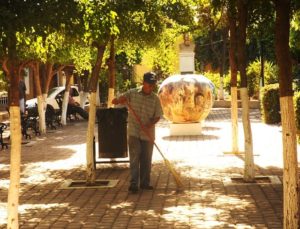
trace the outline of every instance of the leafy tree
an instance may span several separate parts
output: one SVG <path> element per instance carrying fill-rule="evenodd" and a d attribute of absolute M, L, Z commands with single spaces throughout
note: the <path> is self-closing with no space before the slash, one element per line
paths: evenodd
<path fill-rule="evenodd" d="M 61 1 L 30 1 L 17 0 L 13 1 L 2 1 L 0 4 L 0 57 L 3 71 L 4 71 L 10 85 L 9 90 L 11 137 L 11 153 L 10 182 L 8 201 L 8 228 L 18 228 L 18 202 L 19 190 L 20 168 L 21 138 L 19 99 L 18 85 L 20 72 L 24 67 L 27 61 L 22 55 L 22 47 L 18 44 L 21 34 L 27 33 L 29 31 L 33 31 L 37 35 L 43 36 L 48 32 L 47 28 L 53 29 L 51 32 L 60 27 L 63 21 L 68 22 L 72 21 L 72 16 L 67 13 L 73 8 L 69 6 L 75 3 L 71 0 Z M 70 24 L 66 23 L 63 25 L 67 28 Z"/>
<path fill-rule="evenodd" d="M 261 71 L 261 61 L 260 59 L 256 59 L 256 60 L 249 64 L 247 68 L 247 77 L 249 96 L 254 96 L 259 94 L 260 87 Z M 263 66 L 264 68 L 263 72 L 264 70 L 265 85 L 274 84 L 274 83 L 278 83 L 278 68 L 274 63 L 267 61 L 266 60 Z"/>
<path fill-rule="evenodd" d="M 80 0 L 79 5 L 80 9 L 83 14 L 85 29 L 85 33 L 84 37 L 87 42 L 97 48 L 97 57 L 94 65 L 90 82 L 90 89 L 91 93 L 90 98 L 90 111 L 87 135 L 87 183 L 93 183 L 95 178 L 95 174 L 93 166 L 92 150 L 93 146 L 93 137 L 95 118 L 95 107 L 97 83 L 103 60 L 104 53 L 107 45 L 112 37 L 120 44 L 135 44 L 135 46 L 146 47 L 155 45 L 159 40 L 167 24 L 172 25 L 172 18 L 168 16 L 167 12 L 176 12 L 173 7 L 186 6 L 189 10 L 187 3 L 184 1 L 165 1 L 161 2 L 153 1 L 126 1 L 116 2 L 114 1 L 104 2 Z"/>
<path fill-rule="evenodd" d="M 298 191 L 299 187 L 298 180 L 297 146 L 296 135 L 296 127 L 293 100 L 292 75 L 292 65 L 289 44 L 290 19 L 291 7 L 291 0 L 273 0 L 275 5 L 276 13 L 275 42 L 276 57 L 279 68 L 279 80 L 280 102 L 282 126 L 283 156 L 284 160 L 283 179 L 283 200 L 284 204 L 283 209 L 283 216 L 284 220 L 283 224 L 284 228 L 298 228 L 299 224 L 299 200 Z"/>
<path fill-rule="evenodd" d="M 213 64 L 214 69 L 218 69 L 220 74 L 220 78 L 219 99 L 224 99 L 223 84 L 223 76 L 228 68 L 227 46 L 228 34 L 228 26 L 226 12 L 225 1 L 212 1 L 212 5 L 208 0 L 201 0 L 199 5 L 197 9 L 198 13 L 198 26 L 197 31 L 193 31 L 196 35 L 196 58 L 198 63 L 203 63 L 202 68 L 208 63 Z"/>

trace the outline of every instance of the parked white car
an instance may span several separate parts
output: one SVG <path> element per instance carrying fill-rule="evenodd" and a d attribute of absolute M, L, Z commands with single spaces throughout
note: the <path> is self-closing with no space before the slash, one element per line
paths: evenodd
<path fill-rule="evenodd" d="M 48 92 L 48 96 L 46 100 L 47 104 L 48 104 L 52 105 L 55 110 L 61 109 L 60 108 L 58 102 L 59 98 L 63 99 L 63 98 L 65 91 L 65 87 L 63 86 L 59 86 L 61 87 L 55 87 L 49 90 Z M 71 86 L 71 87 L 73 90 L 72 96 L 76 102 L 80 103 L 80 98 L 78 88 L 77 86 Z M 32 107 L 36 106 L 37 102 L 37 98 L 34 98 L 26 101 L 26 106 L 28 107 Z"/>

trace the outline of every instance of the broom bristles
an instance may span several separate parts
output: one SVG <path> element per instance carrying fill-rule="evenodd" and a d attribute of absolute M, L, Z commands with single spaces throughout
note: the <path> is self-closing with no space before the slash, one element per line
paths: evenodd
<path fill-rule="evenodd" d="M 170 162 L 166 159 L 164 159 L 165 164 L 168 168 L 169 170 L 172 174 L 175 181 L 177 185 L 177 188 L 181 189 L 182 187 L 183 189 L 183 184 L 181 180 L 180 176 L 176 171 Z"/>

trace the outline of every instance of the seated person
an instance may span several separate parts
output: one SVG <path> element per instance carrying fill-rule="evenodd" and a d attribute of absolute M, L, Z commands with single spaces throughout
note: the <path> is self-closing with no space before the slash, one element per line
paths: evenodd
<path fill-rule="evenodd" d="M 70 90 L 70 92 L 68 104 L 68 109 L 67 113 L 70 114 L 75 114 L 76 116 L 77 112 L 83 119 L 88 120 L 88 112 L 86 111 L 82 108 L 81 108 L 79 103 L 75 101 L 73 97 L 72 96 L 72 90 Z"/>

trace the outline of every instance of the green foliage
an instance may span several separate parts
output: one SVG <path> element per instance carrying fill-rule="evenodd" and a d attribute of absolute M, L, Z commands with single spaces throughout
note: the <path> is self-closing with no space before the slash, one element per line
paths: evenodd
<path fill-rule="evenodd" d="M 279 94 L 279 84 L 270 84 L 262 88 L 261 93 L 261 108 L 263 121 L 268 124 L 273 124 L 280 123 L 281 121 L 280 109 Z"/>
<path fill-rule="evenodd" d="M 195 37 L 195 46 L 196 44 L 195 51 L 196 71 L 204 71 L 205 66 L 208 64 L 212 64 L 212 66 L 215 70 L 218 66 L 218 59 L 216 58 L 215 57 L 210 44 L 210 38 L 206 35 L 201 36 Z M 220 42 L 214 44 L 217 49 L 220 50 L 221 50 Z M 219 35 L 218 38 L 214 38 L 217 39 L 215 40 L 220 39 Z"/>
<path fill-rule="evenodd" d="M 83 15 L 85 35 L 83 36 L 86 42 L 90 43 L 105 44 L 112 34 L 116 39 L 115 47 L 117 55 L 121 53 L 126 53 L 127 62 L 136 63 L 136 53 L 140 54 L 142 49 L 154 50 L 153 55 L 152 68 L 165 74 L 168 74 L 174 70 L 170 69 L 174 60 L 174 48 L 170 41 L 171 36 L 174 43 L 174 37 L 183 31 L 187 29 L 186 25 L 193 23 L 193 9 L 189 3 L 194 1 L 173 0 L 159 1 L 149 0 L 151 1 L 133 1 L 129 0 L 119 1 L 96 1 L 78 0 L 79 8 Z M 108 55 L 108 51 L 105 52 L 104 60 Z M 169 29 L 173 32 L 163 33 Z"/>
<path fill-rule="evenodd" d="M 257 95 L 260 87 L 261 63 L 259 59 L 257 59 L 253 62 L 248 65 L 247 70 L 247 80 L 248 86 L 247 84 L 248 92 L 250 97 Z M 264 81 L 265 85 L 274 84 L 274 83 L 278 83 L 278 67 L 276 66 L 272 63 L 268 61 L 264 61 Z"/>
<path fill-rule="evenodd" d="M 134 88 L 138 85 L 136 83 L 131 80 L 127 79 L 119 72 L 120 73 L 116 73 L 116 84 L 115 89 L 116 93 L 122 93 L 130 89 L 130 88 Z M 100 98 L 101 102 L 106 102 L 108 97 L 108 72 L 106 68 L 104 71 L 101 71 L 100 76 Z"/>
<path fill-rule="evenodd" d="M 106 1 L 96 1 L 78 0 L 78 4 L 80 12 L 82 12 L 83 16 L 84 28 L 84 39 L 88 44 L 92 44 L 92 42 L 98 42 L 102 43 L 108 40 L 110 35 L 116 35 L 120 32 L 116 26 L 117 14 L 112 9 L 113 4 Z"/>
<path fill-rule="evenodd" d="M 249 12 L 249 20 L 247 28 L 248 39 L 247 40 L 247 48 L 248 58 L 250 62 L 254 61 L 255 59 L 259 58 L 263 55 L 265 59 L 275 62 L 275 48 L 274 50 L 275 42 L 275 35 L 274 31 L 275 21 L 274 4 L 270 1 L 253 0 L 249 2 L 248 8 Z"/>
<path fill-rule="evenodd" d="M 228 28 L 226 16 L 226 8 L 224 2 L 219 1 L 201 0 L 201 3 L 197 4 L 197 26 L 194 31 L 195 49 L 196 71 L 204 71 L 206 65 L 211 64 L 214 71 L 224 65 L 224 72 L 228 67 L 228 54 L 223 55 L 223 48 L 227 41 L 228 37 Z"/>
<path fill-rule="evenodd" d="M 206 72 L 202 73 L 202 74 L 210 80 L 214 85 L 216 90 L 214 92 L 215 96 L 217 96 L 217 91 L 220 87 L 220 74 L 218 73 Z M 223 78 L 223 89 L 229 93 L 230 93 L 230 79 L 229 75 L 224 75 Z"/>
<path fill-rule="evenodd" d="M 8 84 L 4 74 L 3 71 L 0 70 L 0 92 L 4 91 L 8 91 Z"/>
<path fill-rule="evenodd" d="M 291 52 L 292 56 L 294 59 L 298 59 L 300 55 L 300 46 L 299 42 L 300 36 L 300 10 L 294 12 L 291 23 L 290 36 L 290 40 Z M 298 61 L 299 63 L 299 60 Z"/>
<path fill-rule="evenodd" d="M 164 79 L 168 77 L 169 75 L 173 74 L 177 71 L 178 55 L 175 48 L 175 42 L 180 33 L 178 30 L 174 29 L 167 29 L 162 37 L 160 41 L 155 47 L 147 49 L 144 54 L 145 60 L 147 60 L 147 64 L 148 66 L 152 66 L 152 68 L 157 74 L 159 79 Z"/>
<path fill-rule="evenodd" d="M 76 44 L 72 45 L 69 52 L 73 60 L 74 61 L 72 61 L 75 67 L 78 72 L 81 72 L 85 70 L 89 70 L 91 73 L 92 69 L 92 65 L 93 55 L 91 47 L 84 44 L 78 45 L 75 43 Z"/>
<path fill-rule="evenodd" d="M 1 1 L 0 8 L 0 43 L 3 47 L 0 52 L 0 56 L 7 54 L 8 51 L 14 49 L 19 57 L 18 49 L 9 45 L 12 41 L 12 37 L 16 36 L 20 39 L 24 39 L 24 42 L 28 47 L 32 41 L 38 42 L 37 40 L 32 38 L 31 36 L 37 37 L 46 37 L 50 34 L 54 33 L 62 28 L 67 29 L 74 27 L 74 17 L 77 18 L 76 9 L 76 1 L 72 0 L 67 0 L 63 1 Z M 55 43 L 55 38 L 51 38 L 54 39 L 51 43 Z M 1 53 L 4 49 L 6 53 Z M 38 50 L 39 52 L 43 52 L 43 50 Z M 26 34 L 30 36 L 26 38 Z M 35 48 L 42 47 L 39 46 Z"/>
<path fill-rule="evenodd" d="M 204 76 L 210 80 L 211 80 L 211 81 L 215 86 L 215 88 L 220 88 L 220 75 L 219 73 L 205 72 L 201 74 L 205 75 Z"/>
<path fill-rule="evenodd" d="M 224 83 L 223 87 L 226 92 L 228 92 L 228 94 L 231 94 L 231 76 L 229 72 L 228 74 L 224 75 L 223 79 L 224 77 L 223 85 Z M 239 87 L 240 79 L 240 74 L 238 72 L 237 78 L 237 82 Z"/>

